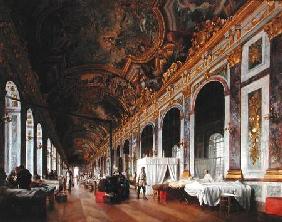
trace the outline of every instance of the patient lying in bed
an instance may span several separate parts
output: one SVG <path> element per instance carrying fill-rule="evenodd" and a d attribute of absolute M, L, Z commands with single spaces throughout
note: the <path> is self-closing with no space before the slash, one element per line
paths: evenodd
<path fill-rule="evenodd" d="M 214 181 L 211 175 L 210 175 L 208 170 L 205 170 L 205 174 L 203 179 L 199 180 L 202 182 L 206 182 L 205 183 L 209 182 L 213 182 Z"/>

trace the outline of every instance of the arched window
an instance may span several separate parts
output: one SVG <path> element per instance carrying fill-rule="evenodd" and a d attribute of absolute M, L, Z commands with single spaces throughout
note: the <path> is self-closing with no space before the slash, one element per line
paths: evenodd
<path fill-rule="evenodd" d="M 215 175 L 218 176 L 223 175 L 223 161 L 224 149 L 223 151 L 224 145 L 224 137 L 219 133 L 215 133 L 211 135 L 209 139 L 209 158 L 212 158 L 216 159 Z"/>
<path fill-rule="evenodd" d="M 42 128 L 40 123 L 38 123 L 37 126 L 37 174 L 41 176 L 42 176 Z"/>
<path fill-rule="evenodd" d="M 50 172 L 51 170 L 51 145 L 52 147 L 50 139 L 48 137 L 47 142 L 47 171 Z"/>
<path fill-rule="evenodd" d="M 26 130 L 26 167 L 30 172 L 32 175 L 34 171 L 34 121 L 32 111 L 33 110 L 29 109 L 27 111 Z"/>
<path fill-rule="evenodd" d="M 55 146 L 52 144 L 51 159 L 51 170 L 56 170 L 56 165 L 57 155 Z"/>
<path fill-rule="evenodd" d="M 180 110 L 177 108 L 171 108 L 166 114 L 163 121 L 162 134 L 162 147 L 163 151 L 162 156 L 165 157 L 172 157 L 173 153 L 173 148 L 174 150 L 175 145 L 179 147 L 180 143 L 180 124 L 181 126 L 180 117 Z"/>
<path fill-rule="evenodd" d="M 61 175 L 61 157 L 59 153 L 57 153 L 57 162 L 58 170 L 57 174 L 58 176 Z"/>
<path fill-rule="evenodd" d="M 142 130 L 141 137 L 141 158 L 145 157 L 146 156 L 153 156 L 153 136 L 154 130 L 152 125 L 148 125 Z"/>
<path fill-rule="evenodd" d="M 4 159 L 5 163 L 5 171 L 8 175 L 16 166 L 20 165 L 21 149 L 21 113 L 20 115 L 21 109 L 21 104 L 18 100 L 19 100 L 19 93 L 16 86 L 12 81 L 8 81 L 6 85 L 6 92 L 7 92 L 5 100 L 5 114 L 4 118 L 5 124 L 5 155 Z M 14 101 L 12 98 L 18 99 Z"/>

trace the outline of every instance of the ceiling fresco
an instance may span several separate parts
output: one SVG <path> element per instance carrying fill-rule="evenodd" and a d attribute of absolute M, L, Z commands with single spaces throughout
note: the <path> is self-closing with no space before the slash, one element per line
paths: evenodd
<path fill-rule="evenodd" d="M 213 24 L 217 21 L 223 21 L 233 15 L 243 4 L 245 0 L 136 0 L 8 0 L 7 5 L 11 11 L 11 15 L 16 25 L 19 34 L 27 45 L 33 69 L 38 73 L 42 92 L 51 110 L 50 113 L 70 163 L 82 162 L 97 155 L 98 151 L 109 135 L 109 128 L 105 122 L 97 121 L 97 118 L 112 121 L 114 128 L 119 126 L 123 117 L 132 115 L 139 109 L 137 102 L 145 90 L 156 91 L 162 87 L 167 69 L 174 63 L 180 66 L 192 55 L 191 50 L 198 42 L 194 41 L 197 32 L 203 31 L 201 26 L 209 22 Z M 77 114 L 93 118 L 91 121 L 76 117 L 69 114 Z"/>

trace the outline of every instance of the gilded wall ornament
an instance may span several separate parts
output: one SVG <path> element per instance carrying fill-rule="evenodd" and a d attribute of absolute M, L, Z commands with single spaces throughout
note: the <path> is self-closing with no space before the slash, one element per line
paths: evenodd
<path fill-rule="evenodd" d="M 248 123 L 249 133 L 249 147 L 250 157 L 253 165 L 255 165 L 260 158 L 260 154 L 261 152 L 260 148 L 261 136 L 261 122 L 262 118 L 261 113 L 261 105 L 262 107 L 261 100 L 261 89 L 259 89 L 249 94 L 248 102 L 249 110 L 249 115 L 248 119 L 249 125 Z"/>
<path fill-rule="evenodd" d="M 230 65 L 230 67 L 232 67 L 237 64 L 241 62 L 242 54 L 242 49 L 241 47 L 237 47 L 232 53 L 231 52 L 227 59 Z"/>
<path fill-rule="evenodd" d="M 252 69 L 262 63 L 262 37 L 255 42 L 249 46 L 249 53 L 248 57 L 249 63 L 248 61 L 249 66 L 248 68 L 249 70 Z"/>

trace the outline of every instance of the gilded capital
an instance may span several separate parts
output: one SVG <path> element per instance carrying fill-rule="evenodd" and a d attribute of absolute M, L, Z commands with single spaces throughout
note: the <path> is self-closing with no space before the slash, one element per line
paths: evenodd
<path fill-rule="evenodd" d="M 230 65 L 230 67 L 232 67 L 237 64 L 241 62 L 242 56 L 242 48 L 240 47 L 238 47 L 232 51 L 229 55 L 227 59 Z"/>
<path fill-rule="evenodd" d="M 185 98 L 190 96 L 191 94 L 191 88 L 190 87 L 186 87 L 183 91 L 183 94 Z"/>

